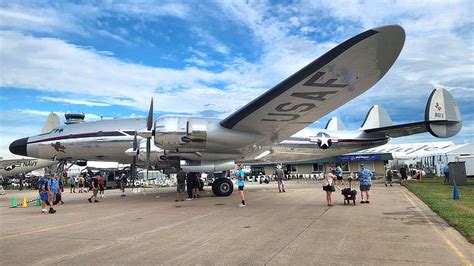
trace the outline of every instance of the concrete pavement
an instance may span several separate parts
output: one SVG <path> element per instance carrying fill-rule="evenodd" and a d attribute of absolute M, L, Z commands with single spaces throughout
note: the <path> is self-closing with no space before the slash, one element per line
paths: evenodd
<path fill-rule="evenodd" d="M 99 203 L 90 204 L 86 201 L 89 195 L 64 193 L 63 197 L 67 204 L 57 207 L 57 214 L 41 214 L 39 208 L 31 204 L 25 209 L 8 209 L 11 196 L 16 195 L 20 204 L 23 195 L 29 195 L 29 199 L 36 197 L 35 192 L 14 192 L 0 197 L 0 265 L 50 264 L 182 264 L 211 264 L 304 265 L 335 264 L 394 265 L 407 264 L 472 265 L 474 258 L 474 247 L 411 193 L 398 185 L 387 188 L 382 185 L 374 185 L 370 204 L 347 206 L 342 205 L 342 196 L 337 192 L 333 195 L 336 200 L 336 206 L 328 208 L 320 181 L 289 181 L 287 193 L 277 193 L 276 184 L 246 186 L 247 207 L 238 208 L 238 194 L 223 198 L 214 197 L 211 193 L 203 193 L 204 197 L 193 201 L 174 203 L 174 188 L 160 189 L 158 198 L 152 193 L 146 195 L 127 192 L 127 197 L 120 197 L 118 191 L 106 191 L 106 198 Z"/>

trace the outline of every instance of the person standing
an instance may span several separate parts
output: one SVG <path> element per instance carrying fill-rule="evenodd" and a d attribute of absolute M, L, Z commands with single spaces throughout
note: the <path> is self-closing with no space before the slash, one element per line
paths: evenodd
<path fill-rule="evenodd" d="M 275 171 L 275 176 L 278 183 L 278 185 L 279 193 L 283 192 L 287 192 L 285 190 L 284 181 L 284 177 L 285 175 L 283 170 L 282 169 L 282 165 L 278 164 L 280 165 L 277 165 L 277 169 Z"/>
<path fill-rule="evenodd" d="M 400 183 L 402 183 L 408 179 L 407 173 L 407 169 L 403 166 L 399 169 L 401 177 Z"/>
<path fill-rule="evenodd" d="M 336 168 L 335 169 L 335 174 L 337 182 L 337 187 L 340 191 L 341 189 L 341 184 L 343 187 L 344 183 L 343 176 L 343 171 L 340 164 L 337 164 Z"/>
<path fill-rule="evenodd" d="M 177 173 L 177 197 L 175 201 L 176 202 L 180 201 L 184 201 L 185 184 L 186 178 L 186 174 L 183 170 L 181 167 Z"/>
<path fill-rule="evenodd" d="M 370 170 L 365 168 L 363 163 L 362 165 L 361 163 L 361 167 L 359 171 L 358 176 L 360 184 L 361 198 L 361 204 L 368 203 L 366 204 L 370 203 L 369 200 L 370 192 L 369 194 L 370 188 L 372 183 L 371 178 L 373 174 Z M 365 196 L 365 202 L 364 199 L 364 194 Z"/>
<path fill-rule="evenodd" d="M 239 164 L 237 166 L 237 182 L 239 194 L 241 202 L 239 205 L 239 207 L 244 207 L 246 206 L 245 202 L 244 187 L 245 184 L 244 183 L 245 174 L 242 168 L 242 166 L 243 165 Z"/>
<path fill-rule="evenodd" d="M 76 181 L 74 176 L 70 176 L 69 180 L 70 186 L 70 193 L 76 193 L 75 190 L 76 185 Z"/>
<path fill-rule="evenodd" d="M 193 194 L 194 182 L 195 178 L 194 177 L 194 173 L 192 172 L 188 172 L 186 176 L 186 180 L 187 190 L 188 198 L 185 200 L 193 200 Z"/>
<path fill-rule="evenodd" d="M 120 188 L 122 192 L 122 193 L 121 197 L 125 197 L 126 196 L 125 191 L 125 190 L 127 183 L 127 178 L 125 174 L 126 173 L 122 173 L 120 179 Z"/>
<path fill-rule="evenodd" d="M 385 175 L 385 185 L 387 188 L 388 184 L 391 186 L 392 186 L 393 174 L 392 170 L 389 168 L 387 168 Z"/>
<path fill-rule="evenodd" d="M 193 191 L 193 198 L 198 198 L 200 197 L 199 193 L 200 181 L 200 175 L 202 175 L 198 172 L 195 172 L 194 174 Z"/>
<path fill-rule="evenodd" d="M 83 175 L 80 175 L 78 183 L 79 191 L 79 193 L 83 193 L 83 188 L 85 180 L 84 179 Z"/>
<path fill-rule="evenodd" d="M 92 191 L 92 196 L 89 198 L 88 199 L 89 202 L 92 203 L 92 198 L 94 198 L 94 202 L 100 202 L 97 199 L 98 190 L 98 186 L 99 184 L 97 176 L 93 176 L 91 180 L 90 187 Z"/>
<path fill-rule="evenodd" d="M 448 185 L 450 181 L 449 172 L 449 167 L 447 163 L 443 168 L 444 179 L 444 183 L 448 183 Z"/>
<path fill-rule="evenodd" d="M 100 198 L 105 198 L 104 192 L 105 190 L 105 181 L 102 175 L 99 174 L 98 179 L 99 190 Z"/>
<path fill-rule="evenodd" d="M 329 167 L 325 175 L 325 182 L 323 188 L 323 189 L 326 193 L 326 198 L 328 207 L 329 206 L 334 206 L 333 202 L 332 201 L 332 194 L 335 190 L 334 181 L 336 178 L 336 177 L 333 173 L 332 169 L 330 168 Z"/>

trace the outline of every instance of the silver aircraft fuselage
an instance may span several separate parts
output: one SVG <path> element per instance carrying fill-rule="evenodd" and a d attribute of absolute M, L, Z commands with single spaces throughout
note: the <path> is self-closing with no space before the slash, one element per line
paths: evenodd
<path fill-rule="evenodd" d="M 151 152 L 151 163 L 159 162 L 164 156 L 175 156 L 183 160 L 200 161 L 225 161 L 250 163 L 269 162 L 282 162 L 315 159 L 353 152 L 385 144 L 389 138 L 385 137 L 375 138 L 364 137 L 363 131 L 331 131 L 323 129 L 307 128 L 299 132 L 288 139 L 275 144 L 269 143 L 264 137 L 254 133 L 241 132 L 224 128 L 219 124 L 219 120 L 213 119 L 173 116 L 163 116 L 156 119 L 154 127 L 155 133 L 154 146 Z M 86 160 L 103 161 L 115 161 L 121 163 L 132 163 L 132 157 L 130 153 L 135 133 L 145 126 L 145 118 L 134 118 L 132 119 L 122 119 L 104 120 L 67 125 L 54 129 L 51 132 L 17 140 L 10 146 L 10 150 L 15 153 L 37 158 L 50 159 Z M 140 144 L 138 159 L 143 163 L 144 159 L 144 138 L 138 137 Z"/>

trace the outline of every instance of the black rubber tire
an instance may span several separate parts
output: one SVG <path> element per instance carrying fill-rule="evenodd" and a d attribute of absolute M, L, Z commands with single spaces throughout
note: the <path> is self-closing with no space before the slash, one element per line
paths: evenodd
<path fill-rule="evenodd" d="M 218 179 L 217 179 L 213 182 L 212 187 L 213 193 L 217 196 L 222 197 L 229 196 L 232 194 L 233 190 L 233 184 L 230 179 L 224 178 L 220 178 Z"/>

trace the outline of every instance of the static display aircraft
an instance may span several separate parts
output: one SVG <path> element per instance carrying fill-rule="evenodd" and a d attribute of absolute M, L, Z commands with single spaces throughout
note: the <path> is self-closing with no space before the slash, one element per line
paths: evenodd
<path fill-rule="evenodd" d="M 35 159 L 9 159 L 7 160 L 0 160 L 0 177 L 9 177 L 24 173 L 27 173 L 37 169 L 44 168 L 52 165 L 57 162 L 51 160 Z"/>
<path fill-rule="evenodd" d="M 223 120 L 178 116 L 160 116 L 153 123 L 153 100 L 146 119 L 120 119 L 89 122 L 58 127 L 48 133 L 16 140 L 9 146 L 12 153 L 40 158 L 116 161 L 122 163 L 146 163 L 158 164 L 181 159 L 183 170 L 206 172 L 233 169 L 236 162 L 248 163 L 293 161 L 314 159 L 357 151 L 385 144 L 392 138 L 430 131 L 433 136 L 443 138 L 455 135 L 462 127 L 459 109 L 452 96 L 445 89 L 435 89 L 429 97 L 423 121 L 406 124 L 394 125 L 386 111 L 379 106 L 372 107 L 360 129 L 352 131 L 344 130 L 341 120 L 331 118 L 325 129 L 305 128 L 312 123 L 358 96 L 370 88 L 387 73 L 401 52 L 405 39 L 404 29 L 397 25 L 389 25 L 366 31 L 345 41 Z M 213 192 L 219 196 L 231 195 L 233 188 L 231 181 L 224 177 L 213 182 Z"/>

